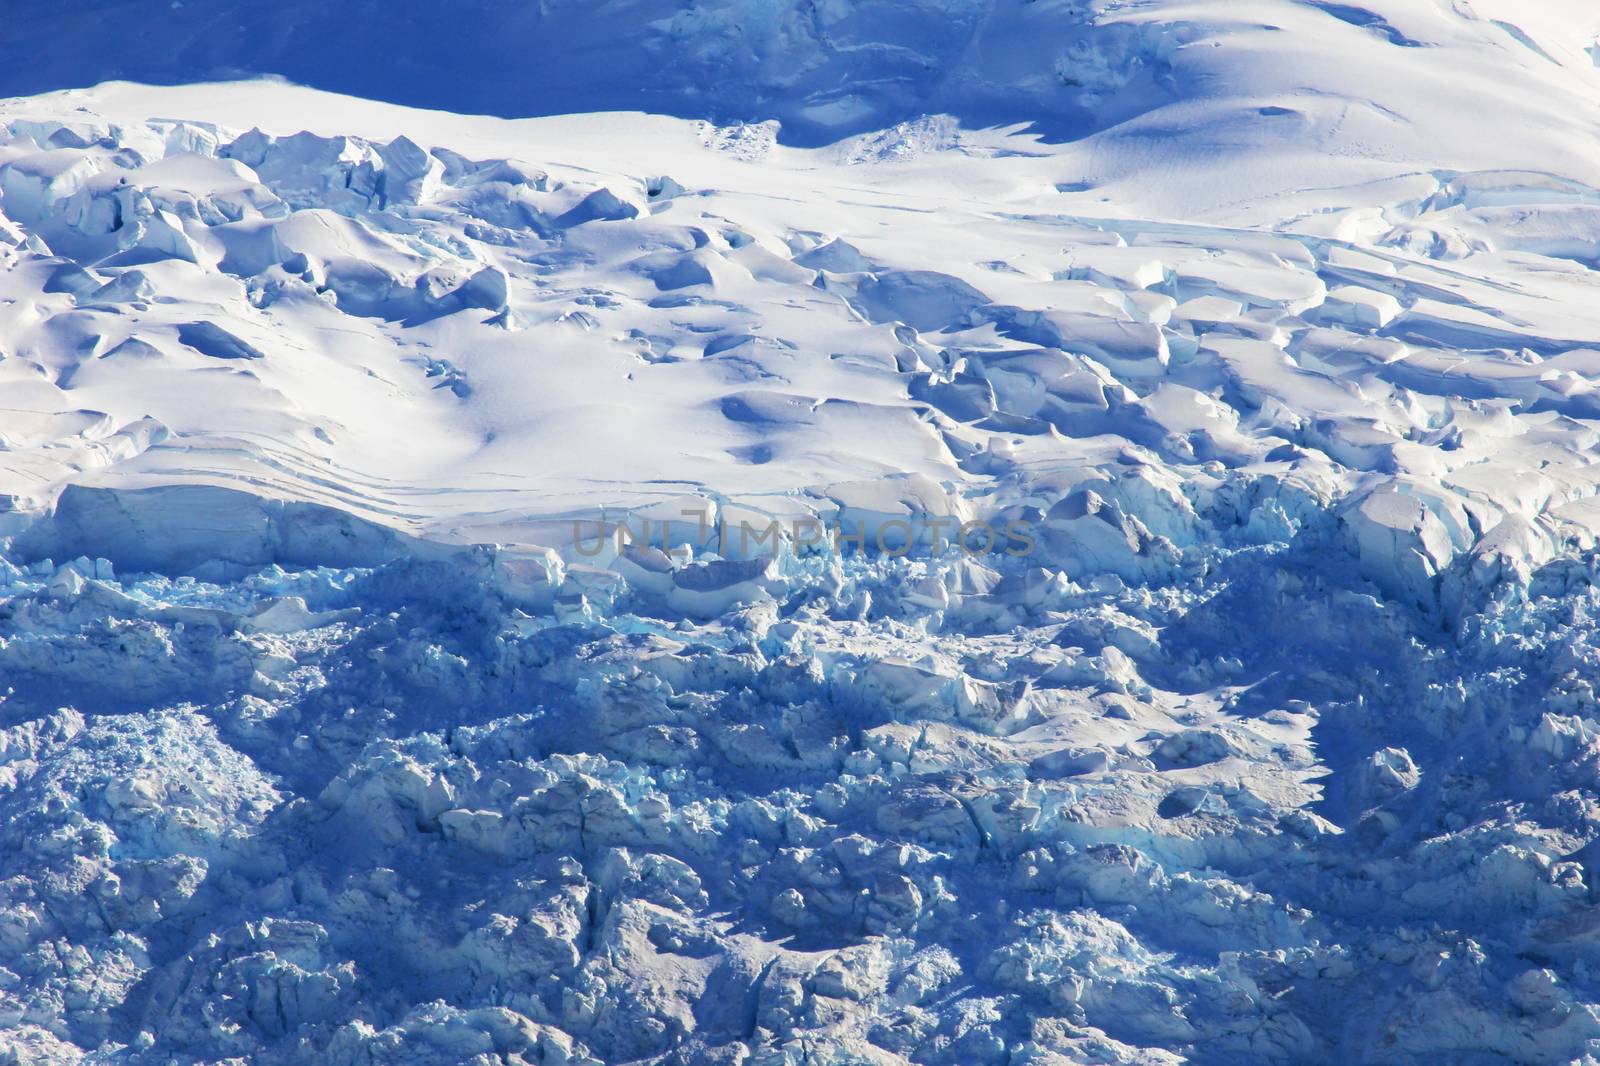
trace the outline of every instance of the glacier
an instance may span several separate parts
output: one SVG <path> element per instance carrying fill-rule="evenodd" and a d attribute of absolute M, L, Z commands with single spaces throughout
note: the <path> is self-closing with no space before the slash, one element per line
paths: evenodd
<path fill-rule="evenodd" d="M 474 4 L 396 14 L 386 5 L 30 4 L 1 33 L 0 250 L 0 1063 L 562 1064 L 1600 1063 L 1600 392 L 1600 14 L 1582 3 L 1037 0 Z"/>

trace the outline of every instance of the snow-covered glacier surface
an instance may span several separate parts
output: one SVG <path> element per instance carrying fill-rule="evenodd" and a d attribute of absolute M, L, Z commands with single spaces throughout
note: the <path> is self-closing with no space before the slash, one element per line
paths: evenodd
<path fill-rule="evenodd" d="M 261 80 L 154 88 L 121 83 L 0 101 L 0 1062 L 584 1064 L 1555 1063 L 1600 1061 L 1600 127 L 1600 15 L 1577 3 L 988 3 L 656 4 L 641 2 L 423 14 L 372 30 L 399 58 L 341 52 L 317 14 L 160 4 L 123 27 L 134 45 L 99 56 L 70 35 L 131 6 L 60 4 L 0 30 L 27 46 L 0 86 L 50 89 L 50 58 L 169 82 L 226 67 L 418 103 L 442 63 L 464 79 L 434 104 L 546 118 L 465 118 Z M 403 42 L 433 32 L 442 44 L 408 67 Z"/>

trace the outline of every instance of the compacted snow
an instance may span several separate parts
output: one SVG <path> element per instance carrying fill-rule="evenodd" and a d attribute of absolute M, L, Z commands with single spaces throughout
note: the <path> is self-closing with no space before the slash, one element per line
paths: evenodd
<path fill-rule="evenodd" d="M 0 101 L 0 1062 L 951 1064 L 1600 1061 L 1600 33 L 1600 14 L 1577 2 L 879 2 L 666 4 L 641 1 L 474 10 L 382 26 L 357 54 L 308 6 L 60 5 L 3 30 L 28 58 L 0 74 L 0 90 L 28 93 L 118 73 L 166 83 L 237 70 L 296 78 L 150 87 L 122 82 Z M 83 48 L 128 18 L 126 47 Z"/>

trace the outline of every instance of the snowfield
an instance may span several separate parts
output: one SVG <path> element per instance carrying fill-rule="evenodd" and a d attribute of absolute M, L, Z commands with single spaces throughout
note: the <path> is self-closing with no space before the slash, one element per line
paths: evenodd
<path fill-rule="evenodd" d="M 0 1063 L 571 1064 L 1600 1063 L 1600 14 L 1581 2 L 889 2 L 550 3 L 394 19 L 353 52 L 321 8 L 63 4 L 0 30 L 25 59 L 1 73 L 0 117 Z M 126 19 L 127 48 L 83 47 Z"/>

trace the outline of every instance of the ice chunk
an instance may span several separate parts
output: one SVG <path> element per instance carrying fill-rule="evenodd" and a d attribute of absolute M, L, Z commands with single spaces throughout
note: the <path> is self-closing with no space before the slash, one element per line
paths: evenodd
<path fill-rule="evenodd" d="M 639 213 L 638 206 L 624 200 L 607 188 L 600 188 L 590 193 L 579 202 L 555 220 L 558 226 L 575 226 L 594 221 L 621 221 L 637 217 Z"/>
<path fill-rule="evenodd" d="M 1335 322 L 1362 329 L 1375 330 L 1386 326 L 1400 314 L 1402 309 L 1398 300 L 1388 293 L 1346 284 L 1329 291 L 1325 300 L 1316 313 L 1320 321 Z"/>
<path fill-rule="evenodd" d="M 383 162 L 381 181 L 381 194 L 386 203 L 405 204 L 421 204 L 429 200 L 442 182 L 444 171 L 442 163 L 424 150 L 412 140 L 402 135 L 377 150 Z"/>
<path fill-rule="evenodd" d="M 260 359 L 265 357 L 262 351 L 212 322 L 195 322 L 178 326 L 177 331 L 179 341 L 204 355 L 220 359 Z"/>
<path fill-rule="evenodd" d="M 1394 483 L 1370 491 L 1348 506 L 1341 517 L 1350 533 L 1365 572 L 1386 591 L 1421 604 L 1438 603 L 1434 579 L 1454 559 L 1457 548 L 1447 527 L 1422 498 Z"/>
<path fill-rule="evenodd" d="M 888 271 L 863 279 L 855 291 L 854 303 L 870 320 L 884 322 L 901 321 L 917 330 L 930 331 L 966 324 L 971 313 L 989 303 L 988 298 L 976 288 L 952 276 L 925 270 Z"/>

